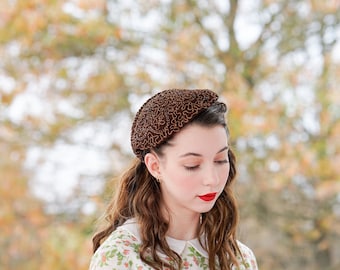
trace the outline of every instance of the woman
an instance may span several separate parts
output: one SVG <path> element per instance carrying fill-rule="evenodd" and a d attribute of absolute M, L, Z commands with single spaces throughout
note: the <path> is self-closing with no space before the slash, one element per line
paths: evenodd
<path fill-rule="evenodd" d="M 131 139 L 132 148 L 137 158 L 121 179 L 115 199 L 109 205 L 106 212 L 107 227 L 93 237 L 94 250 L 90 270 L 117 269 L 247 269 L 257 269 L 256 260 L 251 250 L 235 239 L 238 213 L 231 187 L 235 177 L 235 158 L 228 144 L 228 131 L 225 120 L 226 105 L 218 100 L 218 96 L 210 90 L 171 89 L 160 92 L 145 102 L 136 115 L 132 126 Z"/>

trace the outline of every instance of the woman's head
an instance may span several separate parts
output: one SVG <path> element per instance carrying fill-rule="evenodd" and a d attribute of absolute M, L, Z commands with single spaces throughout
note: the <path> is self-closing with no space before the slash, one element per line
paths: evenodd
<path fill-rule="evenodd" d="M 216 201 L 223 191 L 229 175 L 230 167 L 228 154 L 229 150 L 228 139 L 226 128 L 225 119 L 226 105 L 222 103 L 215 101 L 212 105 L 202 110 L 185 124 L 180 130 L 164 140 L 160 145 L 145 152 L 143 160 L 151 175 L 160 182 L 160 190 L 162 194 L 162 202 L 167 210 L 179 216 L 198 216 L 211 210 Z"/>

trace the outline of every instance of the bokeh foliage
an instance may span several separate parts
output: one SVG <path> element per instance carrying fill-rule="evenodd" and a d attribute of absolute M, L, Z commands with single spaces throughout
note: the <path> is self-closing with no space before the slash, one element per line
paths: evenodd
<path fill-rule="evenodd" d="M 166 1 L 60 0 L 5 0 L 0 3 L 0 82 L 0 171 L 2 180 L 0 184 L 1 205 L 0 258 L 1 269 L 87 269 L 91 251 L 90 239 L 99 216 L 112 190 L 110 178 L 119 174 L 132 155 L 119 140 L 100 136 L 100 128 L 105 128 L 112 137 L 127 125 L 135 112 L 136 102 L 161 89 L 172 88 L 209 88 L 221 93 L 230 107 L 229 120 L 232 143 L 238 158 L 239 175 L 236 190 L 241 211 L 240 238 L 252 248 L 257 256 L 260 269 L 339 269 L 340 211 L 339 86 L 340 69 L 339 50 L 339 2 L 334 0 L 324 1 L 305 0 L 215 1 L 194 1 L 188 0 Z M 47 202 L 35 196 L 32 186 L 36 185 L 35 177 L 48 158 L 48 154 L 40 158 L 33 167 L 27 166 L 30 149 L 36 149 L 45 153 L 61 145 L 90 147 L 102 153 L 111 165 L 97 174 L 82 172 L 78 177 L 78 185 L 66 199 Z M 97 192 L 91 192 L 83 186 L 98 178 L 105 188 Z M 84 213 L 82 206 L 88 202 L 96 206 L 96 212 Z M 86 129 L 92 130 L 91 136 L 83 138 Z M 45 174 L 46 180 L 54 176 Z M 54 170 L 63 170 L 62 165 Z"/>

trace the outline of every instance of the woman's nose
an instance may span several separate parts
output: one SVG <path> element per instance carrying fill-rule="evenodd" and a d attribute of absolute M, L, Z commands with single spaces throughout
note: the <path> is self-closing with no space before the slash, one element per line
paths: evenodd
<path fill-rule="evenodd" d="M 203 180 L 203 184 L 207 186 L 214 186 L 218 185 L 219 181 L 218 173 L 217 172 L 216 168 L 207 168 L 204 175 Z"/>

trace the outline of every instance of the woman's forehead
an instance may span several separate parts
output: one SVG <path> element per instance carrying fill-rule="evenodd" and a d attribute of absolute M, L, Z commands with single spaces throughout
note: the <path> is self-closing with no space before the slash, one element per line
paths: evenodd
<path fill-rule="evenodd" d="M 226 131 L 224 127 L 219 125 L 209 127 L 193 124 L 194 125 L 189 125 L 184 128 L 173 137 L 168 143 L 170 151 L 177 151 L 179 155 L 189 151 L 196 151 L 204 153 L 206 152 L 213 153 L 217 153 L 223 148 L 228 147 L 228 140 Z"/>

